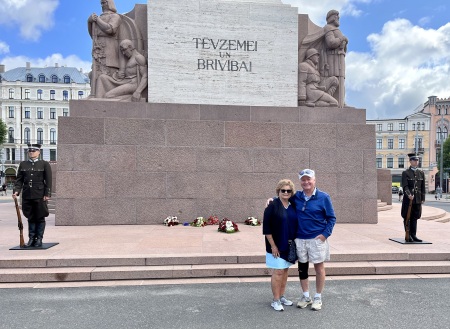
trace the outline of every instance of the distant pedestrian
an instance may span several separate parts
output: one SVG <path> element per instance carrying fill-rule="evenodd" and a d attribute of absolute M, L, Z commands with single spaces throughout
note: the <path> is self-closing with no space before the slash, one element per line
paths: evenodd
<path fill-rule="evenodd" d="M 438 199 L 440 200 L 442 197 L 442 189 L 439 185 L 436 189 L 436 194 Z"/>
<path fill-rule="evenodd" d="M 2 195 L 6 195 L 5 196 L 7 195 L 7 185 L 4 183 L 1 187 Z"/>
<path fill-rule="evenodd" d="M 401 186 L 399 189 L 398 196 L 399 194 L 399 201 L 402 201 L 403 197 L 403 190 Z"/>

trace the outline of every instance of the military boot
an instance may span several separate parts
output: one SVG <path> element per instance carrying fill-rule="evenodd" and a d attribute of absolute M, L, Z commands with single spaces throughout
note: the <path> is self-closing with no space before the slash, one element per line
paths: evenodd
<path fill-rule="evenodd" d="M 45 229 L 46 223 L 44 218 L 44 221 L 37 223 L 37 230 L 36 237 L 36 241 L 34 245 L 36 247 L 42 247 L 42 241 Z"/>
<path fill-rule="evenodd" d="M 31 247 L 35 245 L 36 239 L 36 224 L 37 223 L 28 221 L 28 229 L 29 235 L 28 233 L 29 239 L 29 240 L 25 245 L 25 247 Z"/>

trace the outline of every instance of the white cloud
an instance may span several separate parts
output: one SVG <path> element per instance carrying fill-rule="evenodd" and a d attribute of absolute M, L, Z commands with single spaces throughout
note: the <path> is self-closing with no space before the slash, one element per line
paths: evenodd
<path fill-rule="evenodd" d="M 74 67 L 78 69 L 82 69 L 84 73 L 88 73 L 91 69 L 91 62 L 81 60 L 78 56 L 72 55 L 64 57 L 60 54 L 53 54 L 45 58 L 35 58 L 35 59 L 24 56 L 10 57 L 6 57 L 0 58 L 0 63 L 4 64 L 6 71 L 18 67 L 25 67 L 27 62 L 30 62 L 32 67 L 46 67 L 55 66 L 56 62 L 61 66 Z"/>
<path fill-rule="evenodd" d="M 0 41 L 0 54 L 4 54 L 9 53 L 9 45 L 4 42 Z"/>
<path fill-rule="evenodd" d="M 326 15 L 329 10 L 333 9 L 339 11 L 341 16 L 345 15 L 352 16 L 358 16 L 363 13 L 355 6 L 359 3 L 369 3 L 374 0 L 324 0 L 320 1 L 302 0 L 282 0 L 283 3 L 292 5 L 298 8 L 299 13 L 303 14 L 307 13 L 311 21 L 319 26 L 323 26 L 326 22 Z"/>
<path fill-rule="evenodd" d="M 26 39 L 36 41 L 39 39 L 43 31 L 48 30 L 54 25 L 54 19 L 53 14 L 59 3 L 59 0 L 0 0 L 0 24 L 11 26 L 19 26 L 21 36 Z"/>
<path fill-rule="evenodd" d="M 425 102 L 429 96 L 434 95 L 441 97 L 448 97 L 450 93 L 448 86 L 448 78 L 450 71 L 450 22 L 436 30 L 423 28 L 415 26 L 405 19 L 398 19 L 386 23 L 380 33 L 372 34 L 367 37 L 372 53 L 362 53 L 350 52 L 346 59 L 346 75 L 347 99 L 351 99 L 355 104 L 349 104 L 359 107 L 368 108 L 367 117 L 373 119 L 378 118 L 402 118 L 409 114 L 420 104 Z"/>

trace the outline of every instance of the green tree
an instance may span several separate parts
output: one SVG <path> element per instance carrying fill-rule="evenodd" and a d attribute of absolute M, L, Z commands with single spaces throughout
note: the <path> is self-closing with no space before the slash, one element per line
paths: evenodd
<path fill-rule="evenodd" d="M 7 136 L 7 127 L 5 123 L 0 119 L 0 145 L 2 145 L 6 142 Z"/>
<path fill-rule="evenodd" d="M 448 138 L 444 141 L 443 148 L 443 172 L 447 172 L 450 170 L 446 170 L 446 168 L 450 168 L 450 138 Z M 440 171 L 440 169 L 442 168 L 438 167 Z M 439 164 L 440 166 L 440 163 Z"/>

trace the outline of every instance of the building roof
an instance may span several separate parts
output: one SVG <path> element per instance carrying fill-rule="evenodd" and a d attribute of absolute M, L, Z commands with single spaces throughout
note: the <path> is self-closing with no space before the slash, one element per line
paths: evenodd
<path fill-rule="evenodd" d="M 52 83 L 52 76 L 56 75 L 58 78 L 58 83 L 64 83 L 64 77 L 69 75 L 71 83 L 77 83 L 82 84 L 89 83 L 89 79 L 87 75 L 81 72 L 77 68 L 71 67 L 63 67 L 53 66 L 55 67 L 34 68 L 20 67 L 12 69 L 0 74 L 1 78 L 0 80 L 13 82 L 14 81 L 18 81 L 27 82 L 27 77 L 30 73 L 33 78 L 33 82 L 39 82 L 39 75 L 44 74 L 47 83 Z"/>

